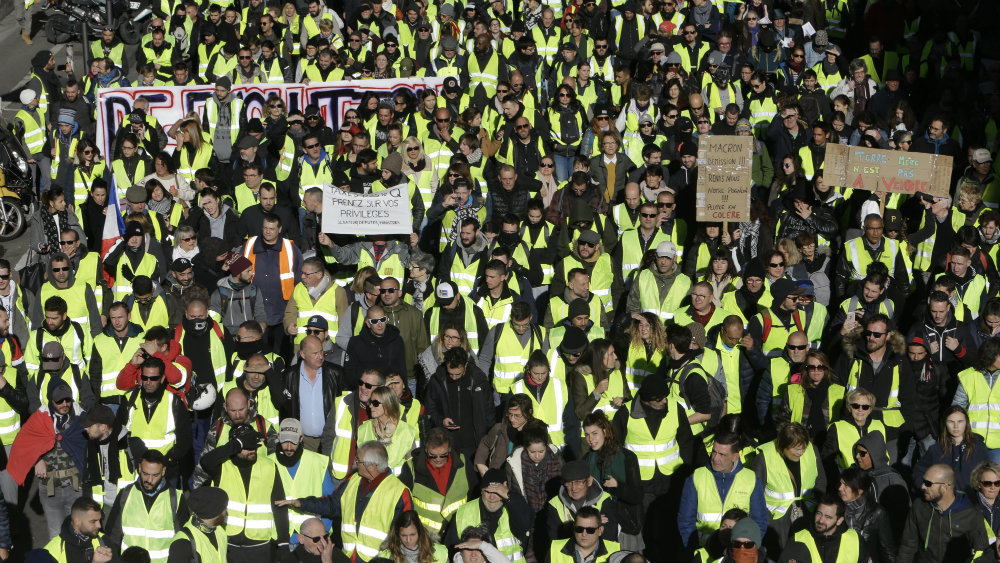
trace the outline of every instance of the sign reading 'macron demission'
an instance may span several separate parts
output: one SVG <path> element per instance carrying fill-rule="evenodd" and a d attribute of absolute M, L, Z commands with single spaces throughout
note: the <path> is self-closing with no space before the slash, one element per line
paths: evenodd
<path fill-rule="evenodd" d="M 700 222 L 748 221 L 750 212 L 750 196 L 752 184 L 753 138 L 748 136 L 703 135 L 699 137 L 699 143 L 697 159 L 698 171 L 696 210 L 696 220 Z"/>
<path fill-rule="evenodd" d="M 953 161 L 952 157 L 921 153 L 883 150 L 827 143 L 824 164 L 824 181 L 828 185 L 874 191 L 910 194 L 921 192 L 937 196 L 948 196 L 950 189 Z"/>

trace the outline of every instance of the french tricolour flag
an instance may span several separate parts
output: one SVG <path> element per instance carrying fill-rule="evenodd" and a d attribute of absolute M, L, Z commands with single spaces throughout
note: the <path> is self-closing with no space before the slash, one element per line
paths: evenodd
<path fill-rule="evenodd" d="M 116 245 L 121 243 L 122 238 L 125 228 L 117 196 L 117 191 L 112 178 L 112 184 L 107 202 L 107 210 L 104 223 L 101 247 L 101 257 L 102 261 Z M 113 282 L 105 271 L 105 278 L 109 285 Z"/>

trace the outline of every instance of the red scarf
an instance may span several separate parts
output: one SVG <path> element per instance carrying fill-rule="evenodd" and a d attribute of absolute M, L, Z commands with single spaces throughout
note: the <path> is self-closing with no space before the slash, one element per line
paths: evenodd
<path fill-rule="evenodd" d="M 446 493 L 448 486 L 448 482 L 452 466 L 452 456 L 448 456 L 445 465 L 440 468 L 436 468 L 431 464 L 429 459 L 426 460 L 427 467 L 436 484 L 439 493 L 443 495 Z"/>

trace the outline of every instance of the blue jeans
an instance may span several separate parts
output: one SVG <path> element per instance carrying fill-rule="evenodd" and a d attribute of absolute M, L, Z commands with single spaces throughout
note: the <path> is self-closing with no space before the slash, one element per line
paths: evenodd
<path fill-rule="evenodd" d="M 559 183 L 563 183 L 569 179 L 573 172 L 574 156 L 565 156 L 554 153 L 553 157 L 555 164 L 555 176 Z"/>

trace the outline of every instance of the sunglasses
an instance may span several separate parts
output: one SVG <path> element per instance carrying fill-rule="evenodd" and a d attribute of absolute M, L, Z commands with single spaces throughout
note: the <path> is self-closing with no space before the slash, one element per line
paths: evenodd
<path fill-rule="evenodd" d="M 745 541 L 733 540 L 731 543 L 731 547 L 734 549 L 741 549 L 739 548 L 747 549 L 751 549 L 757 546 L 753 541 L 748 541 L 750 540 Z"/>
<path fill-rule="evenodd" d="M 378 318 L 368 319 L 368 323 L 371 325 L 376 325 L 380 323 L 386 323 L 387 321 L 387 316 L 382 316 L 384 317 Z"/>
<path fill-rule="evenodd" d="M 586 532 L 586 533 L 591 535 L 595 534 L 598 529 L 597 527 L 575 526 L 574 530 L 577 533 L 582 533 Z"/>
<path fill-rule="evenodd" d="M 406 149 L 409 152 L 415 152 L 420 150 L 420 147 L 418 146 L 411 146 Z"/>
<path fill-rule="evenodd" d="M 868 330 L 864 330 L 862 334 L 864 335 L 862 336 L 869 337 L 880 338 L 886 334 L 885 332 L 881 332 Z"/>
<path fill-rule="evenodd" d="M 392 294 L 396 292 L 398 288 L 381 288 L 380 293 L 383 294 Z"/>
<path fill-rule="evenodd" d="M 318 335 L 326 331 L 316 328 L 311 328 L 306 330 L 307 335 Z"/>
<path fill-rule="evenodd" d="M 307 538 L 313 542 L 318 543 L 322 540 L 323 536 L 314 536 L 316 537 L 302 535 L 302 537 Z"/>
<path fill-rule="evenodd" d="M 554 167 L 554 163 L 541 163 L 540 166 L 542 168 L 552 168 Z"/>
<path fill-rule="evenodd" d="M 871 409 L 871 405 L 867 404 L 865 404 L 851 403 L 850 405 L 851 409 L 855 410 L 859 410 L 866 411 Z"/>
<path fill-rule="evenodd" d="M 363 387 L 367 389 L 372 389 L 379 385 L 375 384 L 371 384 L 366 382 L 362 380 L 363 381 L 359 381 L 359 387 Z"/>
<path fill-rule="evenodd" d="M 641 213 L 640 215 L 645 218 L 655 218 L 659 215 L 655 213 Z"/>
<path fill-rule="evenodd" d="M 448 118 L 435 118 L 435 121 L 439 123 L 446 123 L 450 121 L 450 119 Z"/>
<path fill-rule="evenodd" d="M 238 56 L 238 59 L 241 60 L 249 60 L 253 57 L 249 56 Z"/>
<path fill-rule="evenodd" d="M 598 116 L 594 119 L 601 121 L 607 120 L 610 118 L 607 116 Z"/>
<path fill-rule="evenodd" d="M 88 149 L 83 151 L 82 150 L 82 154 L 87 155 L 93 154 L 93 151 Z"/>
<path fill-rule="evenodd" d="M 804 350 L 808 348 L 808 345 L 794 345 L 788 344 L 786 345 L 789 350 L 797 351 Z"/>
<path fill-rule="evenodd" d="M 162 378 L 162 376 L 141 376 L 141 380 L 144 381 L 160 381 Z"/>
<path fill-rule="evenodd" d="M 433 460 L 440 459 L 446 459 L 450 456 L 450 452 L 446 452 L 448 453 L 440 454 L 429 454 L 431 453 L 426 454 L 427 459 Z"/>
<path fill-rule="evenodd" d="M 68 246 L 74 244 L 78 242 L 77 240 L 74 240 L 70 241 L 60 241 L 60 245 L 63 246 Z"/>
<path fill-rule="evenodd" d="M 679 114 L 669 114 L 665 116 L 669 119 L 677 119 L 679 116 Z"/>
<path fill-rule="evenodd" d="M 516 129 L 519 130 L 526 129 L 530 128 L 530 124 L 524 123 L 526 124 L 520 124 L 515 126 Z"/>
<path fill-rule="evenodd" d="M 808 365 L 806 370 L 813 371 L 825 371 L 825 366 L 821 365 Z"/>
<path fill-rule="evenodd" d="M 57 401 L 53 401 L 54 404 L 58 405 L 63 404 L 70 403 L 74 402 L 72 398 L 65 398 L 67 399 L 62 399 Z"/>
<path fill-rule="evenodd" d="M 11 278 L 11 274 L 7 273 L 8 274 L 0 274 L 0 279 L 5 280 L 7 280 Z"/>
<path fill-rule="evenodd" d="M 54 272 L 61 272 L 70 271 L 70 267 L 58 267 L 60 268 L 53 267 L 52 270 Z"/>
<path fill-rule="evenodd" d="M 784 267 L 785 265 L 783 262 L 781 263 L 769 263 L 769 267 L 775 268 L 780 267 Z"/>
<path fill-rule="evenodd" d="M 128 145 L 122 145 L 122 149 L 125 150 L 134 150 L 135 148 L 134 146 Z"/>
<path fill-rule="evenodd" d="M 321 146 L 320 143 L 312 143 L 314 144 L 306 145 L 303 147 L 306 149 L 313 149 L 317 148 Z"/>
<path fill-rule="evenodd" d="M 926 479 L 922 481 L 922 486 L 925 488 L 929 488 L 934 485 L 943 485 L 946 483 L 940 482 L 936 482 L 930 481 Z"/>
<path fill-rule="evenodd" d="M 589 248 L 595 248 L 597 244 L 582 241 L 578 241 L 581 246 L 585 246 Z"/>
<path fill-rule="evenodd" d="M 369 401 L 369 405 L 375 407 L 380 407 L 383 403 L 377 399 L 372 399 Z"/>
<path fill-rule="evenodd" d="M 1000 487 L 1000 480 L 992 481 L 985 480 L 981 480 L 980 483 L 982 487 Z"/>

